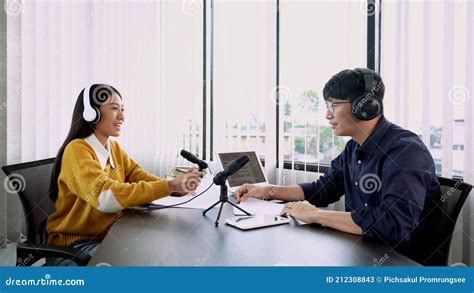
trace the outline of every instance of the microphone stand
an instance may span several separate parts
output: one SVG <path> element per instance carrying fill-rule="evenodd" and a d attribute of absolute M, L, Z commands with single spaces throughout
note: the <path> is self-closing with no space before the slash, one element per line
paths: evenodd
<path fill-rule="evenodd" d="M 228 200 L 227 189 L 225 182 L 227 178 L 223 177 L 225 178 L 220 178 L 220 180 L 216 180 L 213 182 L 217 185 L 220 185 L 220 197 L 219 201 L 218 201 L 204 211 L 203 212 L 203 217 L 210 210 L 218 204 L 220 203 L 220 206 L 217 218 L 215 222 L 215 226 L 218 227 L 221 214 L 222 210 L 224 204 L 227 203 L 245 213 L 245 214 L 250 216 L 251 214 L 243 209 L 232 202 Z"/>

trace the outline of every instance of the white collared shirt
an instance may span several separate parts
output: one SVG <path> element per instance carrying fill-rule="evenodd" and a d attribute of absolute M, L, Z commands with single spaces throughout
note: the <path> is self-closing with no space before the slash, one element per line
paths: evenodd
<path fill-rule="evenodd" d="M 108 140 L 107 143 L 106 147 L 104 147 L 94 134 L 92 134 L 84 139 L 91 145 L 95 152 L 98 158 L 101 165 L 102 169 L 105 169 L 107 162 L 108 158 L 110 164 L 112 168 L 115 168 L 113 157 L 110 151 L 110 144 Z"/>

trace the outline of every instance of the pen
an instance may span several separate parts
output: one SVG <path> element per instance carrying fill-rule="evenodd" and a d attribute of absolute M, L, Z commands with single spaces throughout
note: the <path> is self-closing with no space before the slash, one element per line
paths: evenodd
<path fill-rule="evenodd" d="M 235 220 L 235 222 L 238 222 L 242 220 L 246 220 L 254 217 L 252 216 L 248 216 L 244 217 L 241 217 Z"/>

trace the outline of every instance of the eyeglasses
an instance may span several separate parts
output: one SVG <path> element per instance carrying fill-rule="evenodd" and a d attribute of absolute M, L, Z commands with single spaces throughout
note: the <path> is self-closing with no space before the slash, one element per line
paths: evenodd
<path fill-rule="evenodd" d="M 346 102 L 327 102 L 325 103 L 326 105 L 327 110 L 331 112 L 332 113 L 334 113 L 334 107 L 340 104 L 350 103 L 352 103 L 348 101 Z"/>

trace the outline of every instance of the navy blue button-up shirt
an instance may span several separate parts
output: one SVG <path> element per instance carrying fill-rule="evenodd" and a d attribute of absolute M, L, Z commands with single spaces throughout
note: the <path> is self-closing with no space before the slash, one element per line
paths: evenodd
<path fill-rule="evenodd" d="M 407 243 L 415 229 L 421 230 L 429 228 L 422 226 L 419 222 L 423 215 L 429 212 L 435 204 L 440 202 L 440 186 L 436 176 L 434 162 L 429 151 L 417 135 L 394 124 L 382 117 L 377 124 L 374 130 L 362 145 L 351 139 L 347 144 L 343 152 L 331 162 L 330 168 L 316 182 L 300 184 L 304 192 L 305 199 L 316 206 L 325 207 L 337 201 L 345 194 L 345 210 L 351 213 L 353 221 L 363 230 L 363 234 L 367 236 L 381 238 L 390 244 L 396 244 Z"/>

